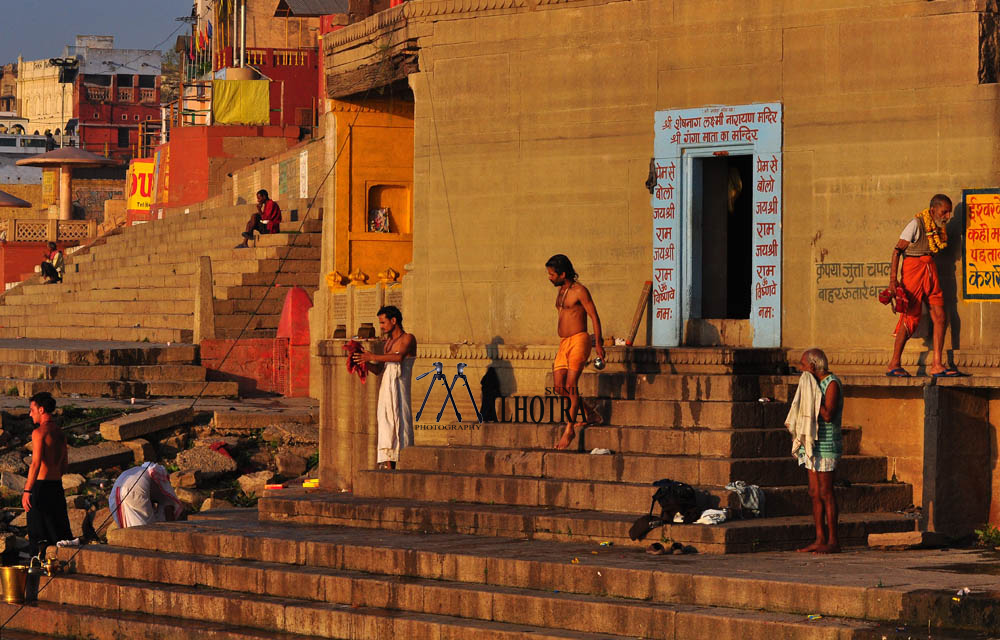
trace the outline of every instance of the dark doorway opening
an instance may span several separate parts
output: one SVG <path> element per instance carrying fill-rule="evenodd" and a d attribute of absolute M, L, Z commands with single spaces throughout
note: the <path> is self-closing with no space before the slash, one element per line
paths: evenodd
<path fill-rule="evenodd" d="M 696 234 L 696 251 L 700 249 L 700 281 L 701 319 L 748 319 L 750 315 L 753 237 L 752 214 L 753 172 L 752 155 L 708 157 L 696 160 L 701 169 L 694 174 L 701 177 L 700 207 L 695 206 L 696 223 L 701 234 Z"/>

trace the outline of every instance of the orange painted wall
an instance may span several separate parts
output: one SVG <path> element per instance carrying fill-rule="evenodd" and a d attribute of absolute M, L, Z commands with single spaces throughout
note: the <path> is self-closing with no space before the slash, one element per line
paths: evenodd
<path fill-rule="evenodd" d="M 360 268 L 373 281 L 376 275 L 390 267 L 403 274 L 403 267 L 412 257 L 413 164 L 413 103 L 398 101 L 382 103 L 369 101 L 365 103 L 365 110 L 358 114 L 355 105 L 338 101 L 329 101 L 337 119 L 337 149 L 344 148 L 336 169 L 336 216 L 335 269 L 346 275 Z M 392 219 L 390 234 L 367 231 L 368 213 L 370 208 L 389 206 Z"/>

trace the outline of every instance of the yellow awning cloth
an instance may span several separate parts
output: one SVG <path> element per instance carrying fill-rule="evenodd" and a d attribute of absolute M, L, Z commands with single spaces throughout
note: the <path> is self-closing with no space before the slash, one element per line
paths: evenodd
<path fill-rule="evenodd" d="M 270 124 L 269 80 L 214 80 L 212 105 L 213 121 L 218 124 L 241 124 L 264 125 Z"/>

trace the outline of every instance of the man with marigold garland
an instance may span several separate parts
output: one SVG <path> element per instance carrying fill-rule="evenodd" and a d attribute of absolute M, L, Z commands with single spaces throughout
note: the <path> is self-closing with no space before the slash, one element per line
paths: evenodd
<path fill-rule="evenodd" d="M 890 291 L 895 293 L 898 287 L 901 261 L 901 284 L 906 296 L 905 308 L 901 314 L 894 333 L 895 339 L 893 353 L 886 375 L 892 377 L 909 377 L 909 373 L 901 367 L 901 357 L 906 341 L 911 337 L 919 322 L 924 302 L 928 304 L 933 325 L 933 362 L 928 372 L 935 377 L 949 377 L 962 375 L 956 369 L 946 367 L 943 360 L 943 346 L 947 320 L 943 304 L 943 296 L 933 256 L 947 246 L 946 225 L 952 214 L 952 201 L 945 194 L 937 194 L 932 197 L 928 208 L 919 213 L 906 225 L 895 247 L 891 260 Z"/>

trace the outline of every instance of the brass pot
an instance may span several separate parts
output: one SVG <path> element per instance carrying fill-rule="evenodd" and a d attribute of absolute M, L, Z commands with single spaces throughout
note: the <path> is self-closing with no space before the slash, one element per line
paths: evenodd
<path fill-rule="evenodd" d="M 25 601 L 25 591 L 28 579 L 28 566 L 21 565 L 0 567 L 0 582 L 2 582 L 3 592 L 3 598 L 6 603 L 13 604 L 23 604 Z"/>

